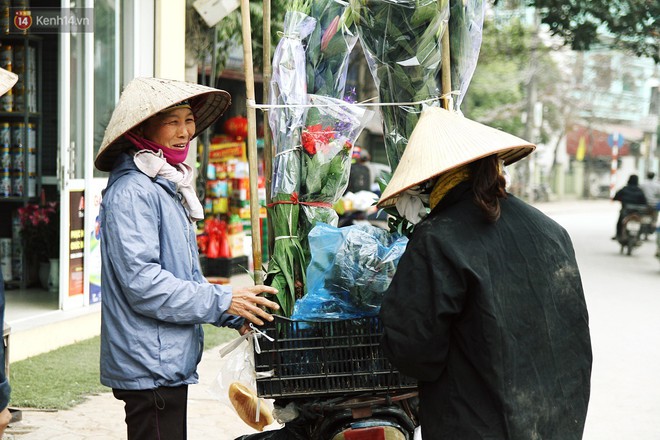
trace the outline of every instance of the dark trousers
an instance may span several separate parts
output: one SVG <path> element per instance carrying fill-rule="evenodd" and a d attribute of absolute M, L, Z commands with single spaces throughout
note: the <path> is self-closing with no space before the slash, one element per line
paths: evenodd
<path fill-rule="evenodd" d="M 171 388 L 165 387 L 149 390 L 127 390 L 113 389 L 114 397 L 125 402 L 125 408 L 128 440 L 187 440 L 187 396 L 188 386 L 184 386 Z"/>

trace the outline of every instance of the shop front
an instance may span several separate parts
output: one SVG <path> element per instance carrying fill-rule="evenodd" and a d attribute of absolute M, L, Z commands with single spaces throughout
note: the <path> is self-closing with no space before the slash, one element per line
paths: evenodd
<path fill-rule="evenodd" d="M 6 292 L 6 320 L 12 327 L 12 333 L 75 316 L 98 314 L 100 300 L 100 256 L 98 216 L 103 189 L 107 181 L 107 174 L 94 170 L 93 161 L 122 86 L 136 76 L 174 75 L 158 65 L 157 55 L 169 38 L 180 38 L 174 53 L 181 52 L 181 56 L 173 59 L 179 67 L 181 80 L 184 73 L 184 21 L 168 22 L 166 8 L 156 1 L 120 0 L 95 0 L 75 1 L 31 0 L 26 7 L 33 20 L 47 8 L 63 15 L 87 20 L 86 25 L 75 29 L 61 28 L 51 33 L 28 32 L 21 34 L 4 34 L 0 38 L 1 65 L 19 74 L 19 87 L 13 90 L 11 105 L 4 100 L 0 114 L 0 132 L 8 126 L 6 168 L 4 158 L 2 178 L 8 181 L 8 187 L 0 187 L 0 253 Z M 51 349 L 85 336 L 72 330 L 69 335 L 54 336 L 44 349 Z M 27 243 L 27 230 L 36 223 L 35 214 L 48 217 L 48 223 Z M 12 362 L 36 353 L 20 348 L 15 342 L 11 357 Z M 157 30 L 166 26 L 181 30 L 157 36 Z M 177 5 L 185 12 L 185 0 L 168 2 L 167 9 Z M 2 11 L 8 15 L 13 14 L 16 1 Z M 98 327 L 93 320 L 89 335 L 98 334 Z M 24 165 L 14 165 L 19 155 L 23 157 Z"/>

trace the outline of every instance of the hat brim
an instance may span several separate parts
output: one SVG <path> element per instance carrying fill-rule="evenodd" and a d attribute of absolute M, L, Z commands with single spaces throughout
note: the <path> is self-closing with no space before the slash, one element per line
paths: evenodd
<path fill-rule="evenodd" d="M 379 208 L 393 207 L 402 193 L 455 168 L 494 154 L 498 155 L 505 165 L 511 164 L 525 157 L 534 151 L 536 147 L 532 143 L 502 131 L 482 124 L 438 107 L 429 107 L 424 109 L 412 133 L 400 161 L 378 203 Z"/>
<path fill-rule="evenodd" d="M 196 130 L 192 138 L 196 137 L 211 125 L 224 113 L 231 103 L 231 97 L 226 91 L 191 83 L 155 78 L 136 78 L 127 85 L 112 115 L 95 161 L 96 168 L 102 171 L 111 171 L 118 155 L 133 145 L 123 135 L 134 129 L 149 118 L 179 102 L 189 100 L 195 119 Z"/>

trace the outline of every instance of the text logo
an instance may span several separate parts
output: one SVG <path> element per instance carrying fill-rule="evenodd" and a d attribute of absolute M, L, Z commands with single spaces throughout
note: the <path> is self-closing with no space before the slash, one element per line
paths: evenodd
<path fill-rule="evenodd" d="M 16 28 L 22 31 L 27 31 L 32 25 L 32 17 L 30 11 L 21 10 L 15 12 L 14 20 L 14 24 Z"/>

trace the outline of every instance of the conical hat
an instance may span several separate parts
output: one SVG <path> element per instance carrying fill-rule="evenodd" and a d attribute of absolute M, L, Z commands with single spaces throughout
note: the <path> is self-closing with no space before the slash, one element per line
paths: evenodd
<path fill-rule="evenodd" d="M 17 75 L 2 68 L 0 68 L 0 95 L 3 95 L 11 89 L 18 80 L 18 76 Z"/>
<path fill-rule="evenodd" d="M 471 120 L 457 114 L 438 107 L 427 107 L 423 111 L 409 139 L 408 144 L 392 177 L 378 203 L 378 207 L 389 207 L 395 205 L 399 195 L 405 191 L 454 168 L 497 153 L 506 165 L 516 162 L 533 152 L 535 148 L 533 144 L 507 133 Z"/>
<path fill-rule="evenodd" d="M 136 78 L 128 83 L 121 95 L 106 129 L 103 140 L 95 161 L 95 167 L 102 171 L 110 171 L 118 154 L 132 145 L 123 135 L 149 118 L 175 104 L 185 100 L 190 100 L 191 108 L 195 116 L 196 131 L 194 137 L 211 125 L 216 119 L 220 117 L 231 103 L 230 95 L 225 91 L 192 83 L 158 78 Z"/>

